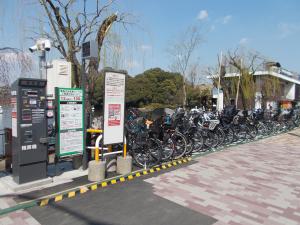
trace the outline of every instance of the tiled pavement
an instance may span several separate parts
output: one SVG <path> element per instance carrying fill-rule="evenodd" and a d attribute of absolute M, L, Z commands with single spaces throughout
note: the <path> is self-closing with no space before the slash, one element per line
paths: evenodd
<path fill-rule="evenodd" d="M 9 214 L 8 216 L 0 217 L 0 225 L 40 225 L 29 213 L 22 210 L 15 212 Z"/>
<path fill-rule="evenodd" d="M 145 180 L 153 185 L 153 189 L 155 194 L 162 197 L 194 210 L 213 217 L 218 220 L 214 225 L 231 225 L 240 224 L 245 225 L 256 224 L 285 225 L 300 224 L 300 128 L 296 131 L 292 131 L 297 135 L 286 134 L 243 145 L 232 147 L 224 151 L 211 154 L 196 159 L 197 163 Z M 0 217 L 0 225 L 35 225 L 40 224 L 27 212 L 22 210 Z M 0 209 L 15 204 L 11 197 L 2 197 L 0 200 Z"/>
<path fill-rule="evenodd" d="M 262 224 L 271 225 L 293 225 L 300 224 L 300 129 L 291 132 L 295 135 L 285 134 L 254 142 L 229 148 L 224 151 L 211 154 L 196 159 L 197 163 L 159 176 L 148 179 L 146 181 L 153 184 L 155 194 L 186 207 L 213 217 L 218 220 L 214 225 L 233 225 L 237 224 L 248 225 L 258 225 Z"/>
<path fill-rule="evenodd" d="M 21 210 L 14 212 L 4 216 L 0 217 L 0 225 L 40 225 L 28 212 Z M 0 209 L 8 208 L 8 207 L 16 205 L 16 203 L 10 195 L 10 193 L 8 192 L 6 192 L 6 187 L 4 187 L 1 183 L 0 186 Z M 7 195 L 7 197 L 3 197 L 6 195 Z"/>

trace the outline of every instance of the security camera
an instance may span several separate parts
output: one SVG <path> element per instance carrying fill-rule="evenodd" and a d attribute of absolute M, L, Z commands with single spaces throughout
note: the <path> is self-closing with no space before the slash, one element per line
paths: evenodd
<path fill-rule="evenodd" d="M 33 45 L 35 46 L 31 46 L 29 49 L 30 52 L 34 52 L 38 50 L 38 49 L 37 45 Z"/>
<path fill-rule="evenodd" d="M 40 51 L 50 51 L 51 49 L 51 41 L 47 39 L 42 38 L 37 40 L 35 45 L 29 48 L 29 49 L 31 52 Z"/>
<path fill-rule="evenodd" d="M 44 48 L 46 51 L 50 51 L 51 47 L 51 41 L 47 39 L 45 39 L 44 41 L 43 39 Z"/>

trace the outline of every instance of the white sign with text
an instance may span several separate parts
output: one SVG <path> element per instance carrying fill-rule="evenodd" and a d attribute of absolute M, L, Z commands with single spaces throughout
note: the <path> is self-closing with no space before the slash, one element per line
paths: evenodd
<path fill-rule="evenodd" d="M 105 85 L 104 114 L 104 134 L 103 141 L 104 145 L 120 143 L 123 143 L 124 135 L 124 123 L 125 101 L 125 85 L 126 75 L 122 73 L 114 72 L 105 72 Z"/>

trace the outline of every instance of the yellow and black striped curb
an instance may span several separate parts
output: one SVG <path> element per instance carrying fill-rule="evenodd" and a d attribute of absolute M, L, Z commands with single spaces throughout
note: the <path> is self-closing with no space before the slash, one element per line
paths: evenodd
<path fill-rule="evenodd" d="M 76 195 L 83 194 L 89 191 L 93 191 L 99 188 L 104 188 L 110 185 L 125 182 L 125 181 L 134 179 L 134 178 L 157 172 L 176 166 L 192 161 L 192 159 L 204 155 L 224 150 L 225 149 L 236 145 L 229 145 L 222 148 L 216 149 L 218 151 L 208 151 L 203 153 L 205 154 L 196 155 L 171 161 L 149 169 L 145 169 L 139 170 L 123 176 L 118 176 L 98 182 L 93 183 L 89 184 L 79 187 L 71 189 L 68 191 L 61 192 L 38 199 L 37 205 L 41 206 L 45 206 L 49 204 L 49 203 L 62 201 L 63 199 L 76 197 Z M 246 144 L 254 141 L 250 141 L 245 143 L 239 143 L 242 144 Z M 0 213 L 1 216 L 1 210 Z M 254 140 L 257 141 L 259 140 Z"/>
<path fill-rule="evenodd" d="M 161 165 L 148 169 L 144 169 L 136 171 L 127 175 L 115 177 L 98 182 L 93 183 L 78 187 L 77 188 L 47 196 L 39 199 L 38 198 L 37 205 L 41 206 L 45 206 L 51 203 L 59 202 L 67 198 L 72 198 L 76 196 L 76 195 L 83 194 L 89 191 L 93 191 L 98 189 L 107 187 L 107 186 L 132 180 L 132 179 L 140 177 L 145 175 L 150 174 L 173 167 L 179 165 L 186 163 L 192 160 L 192 157 L 187 157 L 189 158 L 184 158 L 161 164 Z"/>
<path fill-rule="evenodd" d="M 183 158 L 171 161 L 149 169 L 143 169 L 130 173 L 130 174 L 118 176 L 111 178 L 98 182 L 91 183 L 60 192 L 35 199 L 19 203 L 17 205 L 4 209 L 0 209 L 0 216 L 19 210 L 24 210 L 36 206 L 45 206 L 51 203 L 56 203 L 68 198 L 73 198 L 80 194 L 83 194 L 87 192 L 96 190 L 100 188 L 104 188 L 111 185 L 124 182 L 128 180 L 129 181 L 136 178 L 157 172 L 186 163 L 187 163 L 193 159 L 192 157 L 186 157 L 188 158 Z"/>

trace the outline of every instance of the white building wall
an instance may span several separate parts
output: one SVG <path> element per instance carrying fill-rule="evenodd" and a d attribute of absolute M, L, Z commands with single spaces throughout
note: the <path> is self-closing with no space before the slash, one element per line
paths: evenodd
<path fill-rule="evenodd" d="M 286 99 L 293 100 L 295 99 L 295 95 L 296 87 L 295 83 L 289 83 L 285 85 L 285 91 L 284 91 Z"/>
<path fill-rule="evenodd" d="M 55 98 L 55 87 L 67 88 L 71 88 L 71 63 L 64 60 L 53 60 L 51 64 L 51 68 L 47 68 L 47 96 L 50 98 Z"/>
<path fill-rule="evenodd" d="M 262 96 L 261 92 L 256 92 L 255 95 L 255 109 L 262 109 Z"/>

